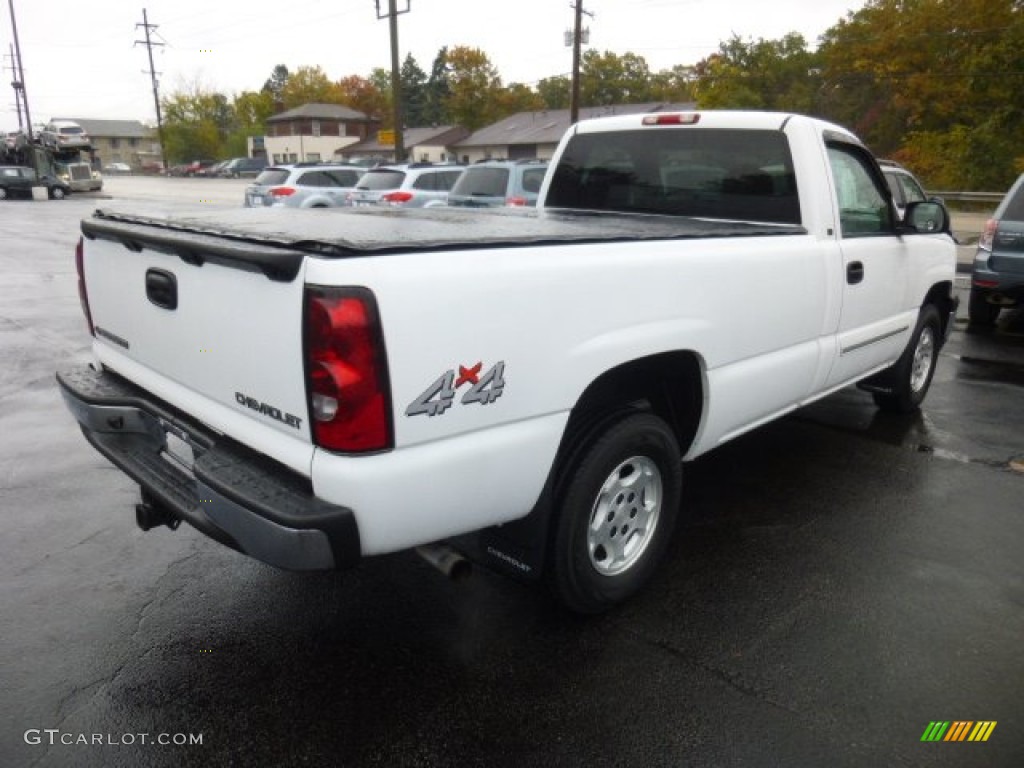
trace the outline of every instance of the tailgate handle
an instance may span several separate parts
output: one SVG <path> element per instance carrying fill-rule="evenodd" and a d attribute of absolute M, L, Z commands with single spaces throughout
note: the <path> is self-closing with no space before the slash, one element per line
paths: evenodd
<path fill-rule="evenodd" d="M 165 270 L 151 268 L 146 271 L 146 295 L 150 302 L 159 307 L 170 310 L 177 309 L 178 299 L 176 278 L 174 274 Z"/>

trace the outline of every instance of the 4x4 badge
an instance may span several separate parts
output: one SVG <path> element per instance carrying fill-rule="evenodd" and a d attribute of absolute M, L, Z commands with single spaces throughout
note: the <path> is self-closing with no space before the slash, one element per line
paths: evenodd
<path fill-rule="evenodd" d="M 471 386 L 463 395 L 460 402 L 464 405 L 474 403 L 486 405 L 494 402 L 502 395 L 505 383 L 503 376 L 505 363 L 500 360 L 486 372 L 480 375 L 484 363 L 478 362 L 471 366 L 459 365 L 457 378 L 455 369 L 450 369 L 440 376 L 407 407 L 404 415 L 411 416 L 424 414 L 430 417 L 442 414 L 452 405 L 457 395 L 457 390 L 467 383 Z"/>

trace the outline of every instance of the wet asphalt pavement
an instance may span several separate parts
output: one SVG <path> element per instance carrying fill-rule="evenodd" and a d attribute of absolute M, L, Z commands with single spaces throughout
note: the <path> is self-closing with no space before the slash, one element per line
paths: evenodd
<path fill-rule="evenodd" d="M 135 486 L 87 445 L 57 395 L 53 370 L 86 357 L 86 331 L 77 300 L 72 253 L 79 221 L 97 202 L 77 195 L 64 202 L 0 203 L 0 714 L 0 766 L 1021 766 L 1024 762 L 1024 473 L 1024 385 L 1024 316 L 1004 318 L 994 333 L 972 334 L 961 321 L 946 349 L 923 413 L 908 419 L 879 414 L 864 393 L 848 389 L 686 465 L 684 503 L 689 516 L 656 580 L 637 599 L 604 617 L 583 620 L 564 614 L 541 592 L 477 570 L 469 581 L 452 584 L 410 553 L 375 559 L 349 573 L 304 575 L 276 571 L 228 550 L 186 527 L 142 533 L 134 525 Z M 921 743 L 930 721 L 997 721 L 986 743 Z"/>

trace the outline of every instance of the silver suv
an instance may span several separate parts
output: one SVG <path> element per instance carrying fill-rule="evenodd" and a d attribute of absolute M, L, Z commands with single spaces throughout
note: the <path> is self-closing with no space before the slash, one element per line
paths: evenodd
<path fill-rule="evenodd" d="M 488 161 L 475 164 L 467 168 L 448 196 L 449 206 L 482 207 L 508 206 L 513 207 L 536 206 L 539 191 L 548 167 L 547 160 L 521 160 L 517 161 Z"/>
<path fill-rule="evenodd" d="M 244 203 L 245 207 L 274 206 L 304 208 L 340 207 L 348 204 L 346 199 L 366 169 L 357 166 L 338 164 L 325 165 L 317 164 L 274 165 L 265 168 L 245 190 Z"/>
<path fill-rule="evenodd" d="M 970 322 L 974 325 L 994 325 L 1002 308 L 1024 307 L 1024 174 L 1022 174 L 1010 189 L 986 224 L 979 240 L 974 263 L 968 309 Z"/>
<path fill-rule="evenodd" d="M 422 164 L 382 166 L 368 170 L 349 195 L 349 203 L 355 206 L 386 205 L 401 207 L 431 207 L 445 205 L 450 191 L 463 172 L 464 166 Z"/>
<path fill-rule="evenodd" d="M 913 174 L 901 165 L 891 160 L 879 159 L 878 163 L 892 193 L 894 203 L 901 221 L 903 217 L 908 203 L 929 200 L 942 202 L 940 198 L 929 198 L 920 183 Z"/>

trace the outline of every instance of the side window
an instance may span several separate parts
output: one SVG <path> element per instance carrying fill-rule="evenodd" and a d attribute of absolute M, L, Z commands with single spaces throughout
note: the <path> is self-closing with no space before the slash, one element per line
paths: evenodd
<path fill-rule="evenodd" d="M 322 172 L 307 172 L 300 177 L 296 183 L 301 186 L 317 187 L 328 186 L 327 179 L 325 179 Z"/>
<path fill-rule="evenodd" d="M 892 233 L 892 211 L 887 198 L 862 154 L 853 147 L 833 143 L 827 149 L 840 210 L 840 224 L 843 237 L 857 237 Z"/>
<path fill-rule="evenodd" d="M 542 184 L 544 176 L 546 172 L 546 168 L 542 169 L 531 169 L 524 172 L 522 184 L 524 191 L 532 193 L 538 193 Z"/>
<path fill-rule="evenodd" d="M 434 190 L 437 188 L 435 183 L 438 174 L 432 173 L 423 173 L 413 183 L 413 188 L 421 190 Z"/>
<path fill-rule="evenodd" d="M 462 176 L 462 171 L 461 169 L 457 171 L 448 171 L 441 174 L 441 182 L 438 188 L 448 191 L 452 189 L 457 181 Z"/>
<path fill-rule="evenodd" d="M 358 176 L 354 171 L 342 170 L 324 171 L 324 173 L 332 180 L 332 186 L 347 187 L 351 187 L 355 185 L 358 180 Z"/>

